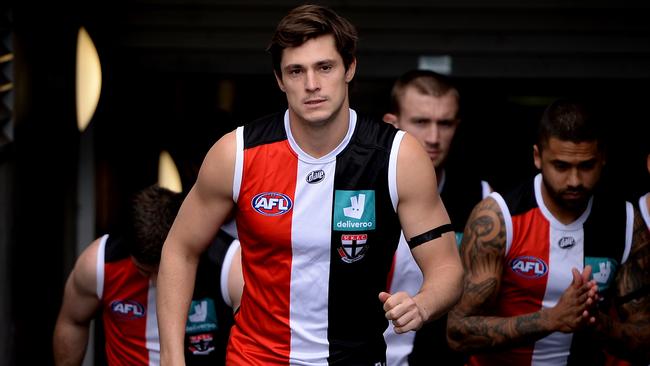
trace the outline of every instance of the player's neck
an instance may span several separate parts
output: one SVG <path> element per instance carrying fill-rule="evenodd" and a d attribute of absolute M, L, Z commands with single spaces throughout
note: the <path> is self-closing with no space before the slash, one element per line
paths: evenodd
<path fill-rule="evenodd" d="M 350 111 L 347 103 L 344 103 L 340 110 L 333 115 L 330 120 L 315 123 L 310 121 L 305 121 L 298 117 L 290 110 L 289 114 L 291 133 L 295 141 L 304 152 L 315 158 L 319 158 L 333 151 L 344 139 L 348 131 L 350 120 Z"/>

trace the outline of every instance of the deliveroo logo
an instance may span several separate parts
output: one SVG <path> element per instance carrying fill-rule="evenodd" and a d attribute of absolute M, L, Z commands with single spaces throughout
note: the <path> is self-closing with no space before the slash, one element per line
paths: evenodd
<path fill-rule="evenodd" d="M 207 332 L 215 330 L 218 326 L 215 306 L 213 301 L 210 297 L 198 300 L 193 300 L 191 304 L 186 325 L 186 333 L 191 334 L 201 332 Z"/>
<path fill-rule="evenodd" d="M 618 265 L 617 261 L 613 259 L 604 257 L 584 257 L 585 265 L 591 265 L 592 269 L 592 273 L 591 277 L 595 280 L 598 286 L 599 291 L 603 291 L 610 287 L 611 284 L 613 283 Z"/>
<path fill-rule="evenodd" d="M 371 190 L 348 191 L 346 190 L 336 190 L 334 200 L 334 209 L 333 230 L 340 231 L 367 231 L 376 229 L 375 214 L 375 192 Z"/>

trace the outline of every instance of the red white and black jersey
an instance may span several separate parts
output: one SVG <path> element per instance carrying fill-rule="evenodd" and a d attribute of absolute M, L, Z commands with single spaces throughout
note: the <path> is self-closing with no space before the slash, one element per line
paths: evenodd
<path fill-rule="evenodd" d="M 160 349 L 156 309 L 156 287 L 150 278 L 140 273 L 129 255 L 127 243 L 119 237 L 106 235 L 101 238 L 97 258 L 97 295 L 100 300 L 100 305 L 105 338 L 105 351 L 108 365 L 150 366 L 160 364 Z M 225 358 L 225 348 L 232 320 L 232 310 L 224 301 L 220 287 L 223 277 L 227 275 L 233 253 L 239 243 L 221 233 L 219 237 L 209 248 L 206 254 L 201 258 L 197 273 L 195 289 L 186 325 L 185 348 L 186 361 L 188 365 L 223 365 Z"/>
<path fill-rule="evenodd" d="M 560 297 L 572 280 L 571 268 L 581 270 L 588 264 L 593 268 L 592 277 L 597 282 L 600 295 L 607 301 L 619 266 L 626 261 L 631 247 L 634 210 L 629 202 L 611 200 L 603 195 L 592 196 L 584 213 L 571 224 L 565 225 L 558 221 L 544 204 L 541 191 L 542 175 L 537 175 L 533 181 L 506 195 L 492 193 L 491 197 L 496 200 L 503 214 L 506 230 L 506 247 L 501 284 L 495 306 L 495 316 L 510 317 L 534 312 L 555 306 Z M 593 353 L 597 351 L 596 347 L 577 335 L 555 332 L 535 342 L 505 351 L 483 353 L 470 357 L 470 365 L 553 365 L 582 364 L 578 361 L 585 353 Z"/>
<path fill-rule="evenodd" d="M 240 308 L 235 317 L 228 348 L 227 363 L 234 365 L 385 365 L 385 345 L 382 333 L 388 324 L 377 295 L 386 288 L 386 281 L 401 230 L 397 214 L 396 161 L 398 148 L 403 134 L 387 124 L 357 117 L 351 109 L 348 132 L 338 147 L 322 158 L 314 158 L 301 150 L 291 135 L 288 112 L 267 117 L 237 129 L 237 153 L 233 192 L 236 205 L 236 224 L 242 251 L 242 261 L 245 286 Z"/>

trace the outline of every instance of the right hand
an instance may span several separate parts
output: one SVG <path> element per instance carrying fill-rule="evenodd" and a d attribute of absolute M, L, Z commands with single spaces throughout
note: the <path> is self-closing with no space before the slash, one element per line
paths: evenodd
<path fill-rule="evenodd" d="M 586 266 L 581 274 L 576 268 L 572 268 L 573 279 L 571 284 L 564 292 L 555 306 L 548 311 L 554 330 L 566 333 L 572 333 L 586 325 L 595 322 L 595 310 L 594 306 L 598 300 L 597 285 L 594 280 L 589 281 L 591 273 L 591 266 Z"/>

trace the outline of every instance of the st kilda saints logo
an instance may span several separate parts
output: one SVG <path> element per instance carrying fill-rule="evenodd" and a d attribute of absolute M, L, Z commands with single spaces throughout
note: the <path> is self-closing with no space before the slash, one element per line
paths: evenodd
<path fill-rule="evenodd" d="M 357 261 L 362 259 L 365 255 L 367 251 L 368 247 L 367 242 L 368 234 L 343 234 L 341 237 L 341 247 L 338 248 L 338 252 L 340 256 L 342 261 L 346 263 L 353 263 Z"/>

